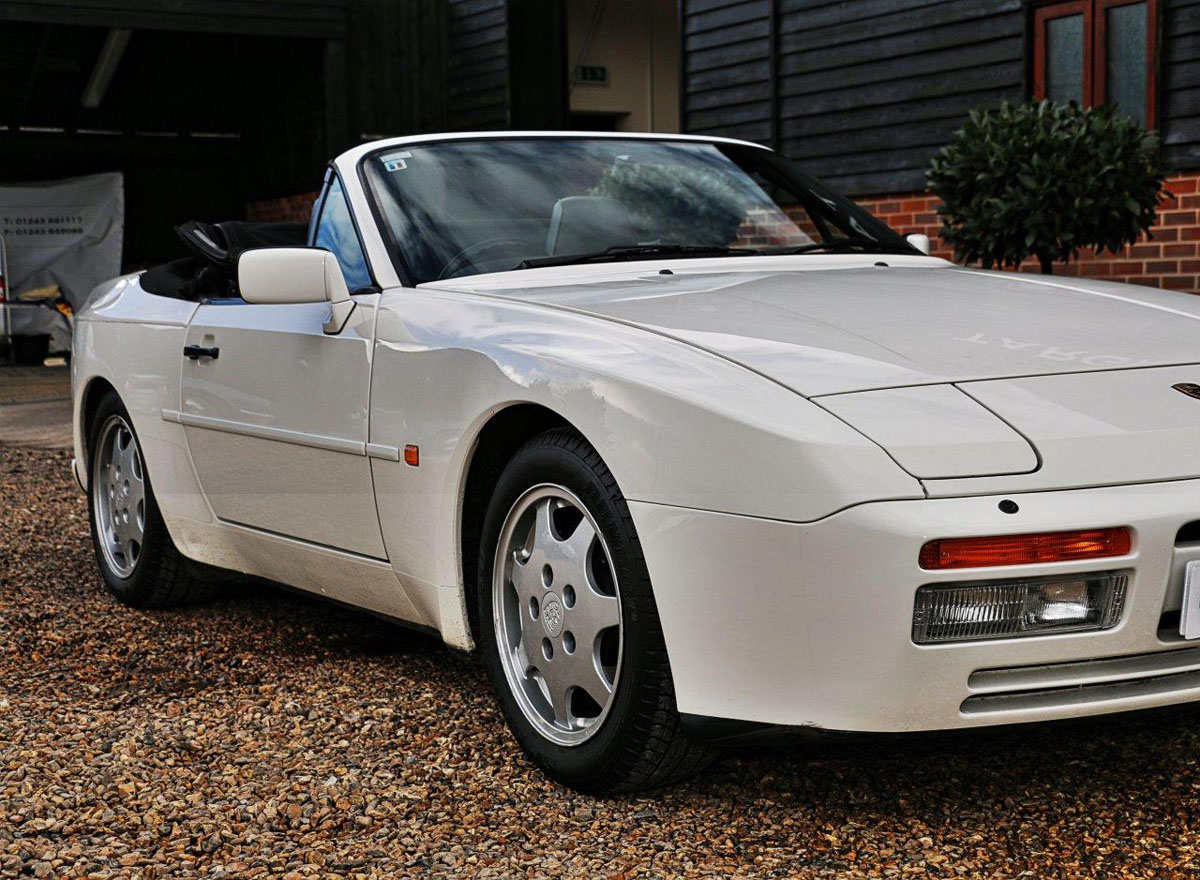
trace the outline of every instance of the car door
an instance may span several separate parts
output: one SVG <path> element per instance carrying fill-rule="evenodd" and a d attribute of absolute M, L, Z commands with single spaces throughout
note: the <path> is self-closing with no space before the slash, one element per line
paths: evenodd
<path fill-rule="evenodd" d="M 215 514 L 224 521 L 377 558 L 386 558 L 376 510 L 366 446 L 368 435 L 368 402 L 375 313 L 378 299 L 342 188 L 334 175 L 327 184 L 310 237 L 315 245 L 335 253 L 356 305 L 341 332 L 328 336 L 323 328 L 331 312 L 327 303 L 250 304 L 240 300 L 201 303 L 188 327 L 181 382 L 181 419 L 198 479 Z"/>

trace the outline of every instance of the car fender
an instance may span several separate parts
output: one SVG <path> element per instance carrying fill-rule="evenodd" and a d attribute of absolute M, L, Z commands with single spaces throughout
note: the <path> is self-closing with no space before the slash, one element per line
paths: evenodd
<path fill-rule="evenodd" d="M 130 416 L 141 447 L 146 470 L 153 480 L 155 497 L 174 539 L 178 537 L 171 524 L 179 517 L 211 523 L 213 517 L 196 479 L 181 425 L 163 419 L 163 410 L 179 410 L 181 355 L 188 322 L 197 304 L 153 295 L 142 290 L 136 275 L 127 275 L 97 289 L 76 319 L 72 357 L 73 437 L 80 478 L 85 488 L 90 480 L 84 407 L 100 381 L 113 386 Z"/>
<path fill-rule="evenodd" d="M 465 481 L 478 436 L 491 417 L 506 407 L 530 402 L 549 410 L 580 431 L 605 460 L 627 500 L 802 522 L 813 521 L 864 501 L 925 497 L 919 482 L 903 472 L 877 445 L 798 394 L 737 364 L 686 344 L 645 330 L 560 309 L 482 295 L 420 288 L 386 291 L 380 300 L 371 396 L 371 444 L 378 450 L 419 446 L 419 467 L 381 455 L 372 465 L 387 554 L 415 602 L 445 634 L 464 627 L 450 620 L 462 606 L 462 563 L 459 548 Z"/>

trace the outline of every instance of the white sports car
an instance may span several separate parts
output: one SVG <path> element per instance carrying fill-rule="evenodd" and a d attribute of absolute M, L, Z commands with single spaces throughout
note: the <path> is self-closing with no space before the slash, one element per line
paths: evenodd
<path fill-rule="evenodd" d="M 118 599 L 145 608 L 208 596 L 219 568 L 265 577 L 436 632 L 453 648 L 479 651 L 518 743 L 556 780 L 601 793 L 664 784 L 699 767 L 718 743 L 779 732 L 943 730 L 1109 712 L 1200 699 L 1200 551 L 1200 298 L 1119 284 L 967 270 L 933 257 L 763 147 L 715 138 L 512 133 L 410 137 L 361 145 L 332 162 L 308 227 L 230 223 L 181 226 L 192 255 L 99 288 L 78 318 L 74 340 L 75 476 L 89 495 L 97 561 Z"/>

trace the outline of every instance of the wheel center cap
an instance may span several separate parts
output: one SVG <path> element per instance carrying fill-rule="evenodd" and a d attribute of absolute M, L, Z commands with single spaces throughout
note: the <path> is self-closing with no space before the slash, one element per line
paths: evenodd
<path fill-rule="evenodd" d="M 550 638 L 556 638 L 561 634 L 563 621 L 563 608 L 557 595 L 553 593 L 546 593 L 542 603 L 542 621 L 545 632 Z"/>

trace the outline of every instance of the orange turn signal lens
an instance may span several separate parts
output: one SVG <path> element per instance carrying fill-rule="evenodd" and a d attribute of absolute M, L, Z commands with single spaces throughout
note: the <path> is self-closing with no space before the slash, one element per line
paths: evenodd
<path fill-rule="evenodd" d="M 419 452 L 419 446 L 410 444 L 404 447 L 403 454 L 404 461 L 407 465 L 415 467 L 419 466 L 420 461 Z"/>
<path fill-rule="evenodd" d="M 1016 535 L 968 538 L 951 538 L 928 541 L 919 553 L 919 564 L 922 569 L 937 570 L 1038 564 L 1128 555 L 1132 546 L 1132 536 L 1129 527 Z"/>

